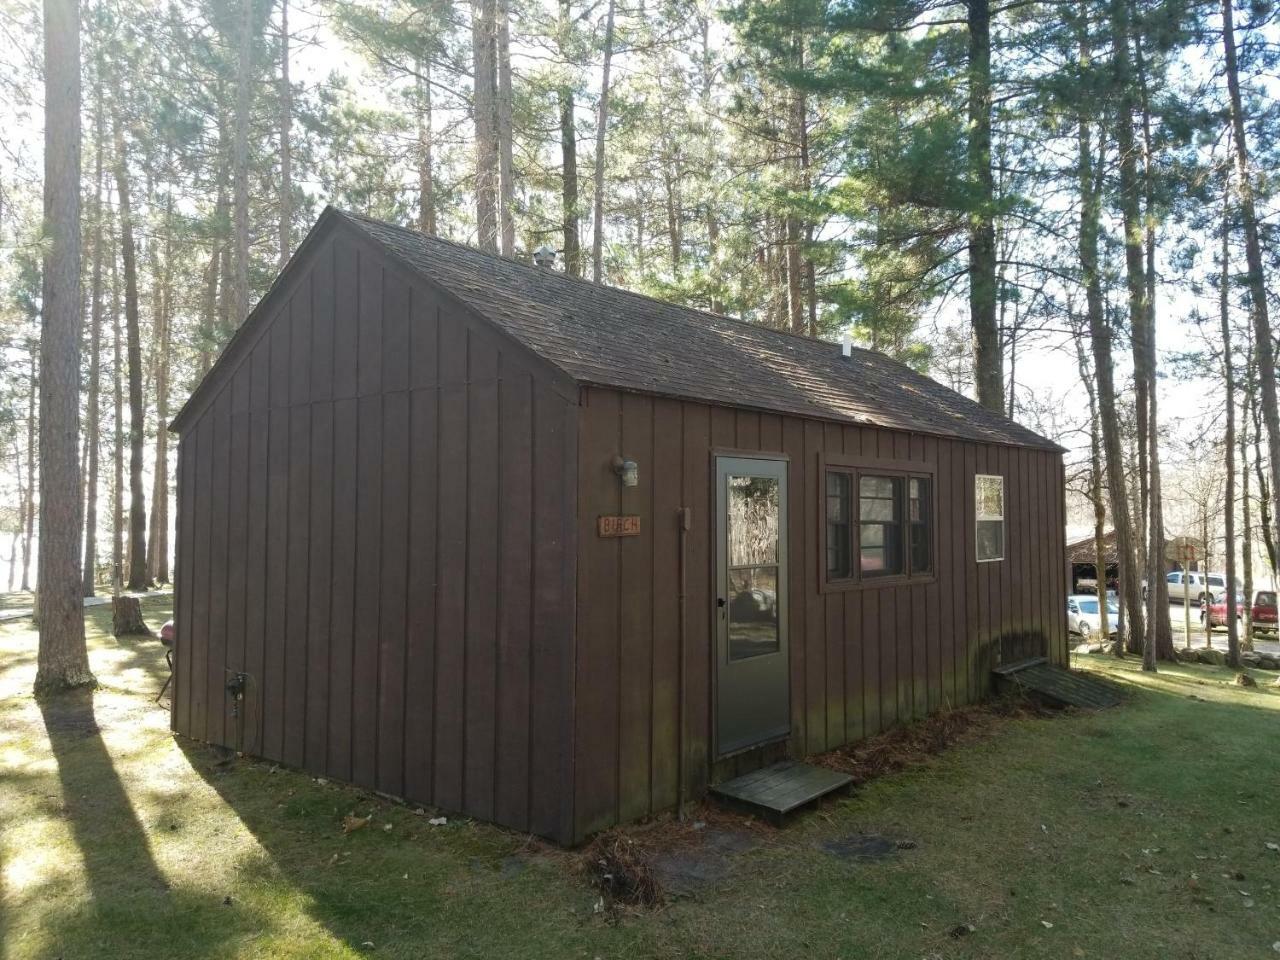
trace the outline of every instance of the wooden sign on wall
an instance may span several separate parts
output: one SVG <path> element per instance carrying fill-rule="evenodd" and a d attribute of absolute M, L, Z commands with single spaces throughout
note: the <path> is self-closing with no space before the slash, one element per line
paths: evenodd
<path fill-rule="evenodd" d="M 641 517 L 634 516 L 599 516 L 598 521 L 598 536 L 606 538 L 611 538 L 633 536 L 638 536 L 641 531 Z"/>

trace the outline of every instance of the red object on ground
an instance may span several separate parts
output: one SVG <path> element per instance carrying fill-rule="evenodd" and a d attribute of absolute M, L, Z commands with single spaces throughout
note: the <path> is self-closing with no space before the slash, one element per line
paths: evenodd
<path fill-rule="evenodd" d="M 176 635 L 175 625 L 173 620 L 169 620 L 164 623 L 160 631 L 160 639 L 163 644 L 167 646 L 172 646 Z"/>

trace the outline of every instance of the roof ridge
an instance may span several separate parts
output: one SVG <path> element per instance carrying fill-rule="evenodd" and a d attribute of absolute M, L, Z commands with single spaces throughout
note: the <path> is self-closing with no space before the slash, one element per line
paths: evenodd
<path fill-rule="evenodd" d="M 835 342 L 754 322 L 727 314 L 664 299 L 624 287 L 594 281 L 560 271 L 534 265 L 512 256 L 482 249 L 475 246 L 435 234 L 428 234 L 413 228 L 361 214 L 349 212 L 335 207 L 334 212 L 349 219 L 370 223 L 411 235 L 415 238 L 438 242 L 474 254 L 508 263 L 528 271 L 536 273 L 538 277 L 551 277 L 570 284 L 580 284 L 592 289 L 603 289 L 667 307 L 679 309 L 775 335 L 809 343 L 836 345 Z M 891 356 L 853 343 L 850 347 L 860 353 L 874 356 L 900 365 L 920 376 L 919 372 Z"/>

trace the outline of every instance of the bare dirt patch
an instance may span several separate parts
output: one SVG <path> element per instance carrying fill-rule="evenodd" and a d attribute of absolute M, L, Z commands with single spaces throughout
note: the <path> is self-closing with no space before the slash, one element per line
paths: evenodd
<path fill-rule="evenodd" d="M 954 746 L 982 738 L 995 732 L 1001 722 L 1012 717 L 1052 715 L 1056 712 L 1023 698 L 1010 698 L 938 712 L 910 725 L 897 727 L 873 737 L 827 753 L 810 758 L 811 762 L 851 775 L 856 785 L 925 764 L 934 756 Z"/>

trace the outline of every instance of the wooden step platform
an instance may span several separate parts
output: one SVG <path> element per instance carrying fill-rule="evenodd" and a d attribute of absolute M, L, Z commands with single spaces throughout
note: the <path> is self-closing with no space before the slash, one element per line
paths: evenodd
<path fill-rule="evenodd" d="M 993 671 L 999 684 L 1037 697 L 1059 706 L 1072 706 L 1090 709 L 1103 709 L 1118 705 L 1122 699 L 1118 691 L 1109 685 L 1072 671 L 1050 664 L 1046 658 L 1040 657 L 998 667 Z"/>
<path fill-rule="evenodd" d="M 722 801 L 763 817 L 777 826 L 782 826 L 788 816 L 797 810 L 833 792 L 850 790 L 853 780 L 851 776 L 819 766 L 789 760 L 780 762 L 710 787 L 711 794 Z"/>

